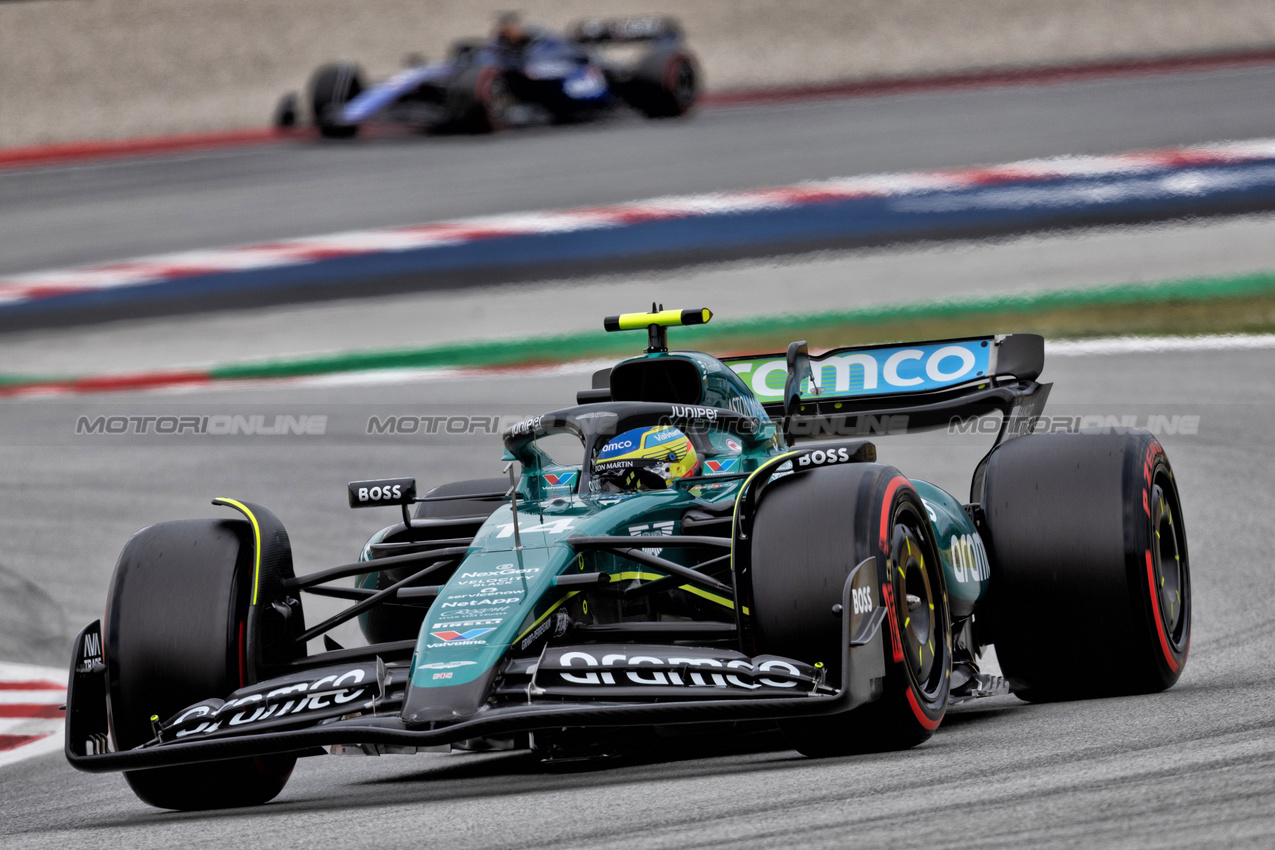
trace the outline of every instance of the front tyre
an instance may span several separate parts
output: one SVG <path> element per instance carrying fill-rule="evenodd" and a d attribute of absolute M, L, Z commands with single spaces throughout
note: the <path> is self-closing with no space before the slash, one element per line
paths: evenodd
<path fill-rule="evenodd" d="M 984 535 L 992 567 L 990 608 L 994 641 L 1002 670 L 1020 698 L 1035 701 L 1073 699 L 1158 692 L 1172 686 L 1182 674 L 1189 648 L 1191 620 L 1190 568 L 1181 505 L 1172 468 L 1160 443 L 1147 431 L 1131 429 L 1124 433 L 1061 433 L 1022 436 L 998 447 L 989 457 L 983 484 Z"/>
<path fill-rule="evenodd" d="M 885 673 L 879 699 L 843 715 L 781 722 L 781 729 L 792 746 L 805 755 L 818 757 L 910 748 L 928 739 L 946 714 L 952 660 L 950 618 L 944 572 L 923 502 L 907 480 L 892 467 L 866 463 L 828 467 L 772 481 L 761 495 L 754 520 L 751 558 L 752 620 L 759 651 L 827 665 L 830 684 L 842 684 L 841 621 L 832 615 L 832 607 L 841 603 L 845 581 L 856 564 L 874 557 L 882 591 L 877 603 L 887 607 L 889 639 L 883 641 Z"/>
<path fill-rule="evenodd" d="M 252 535 L 247 522 L 236 520 L 189 520 L 157 524 L 136 533 L 122 551 L 110 587 L 104 630 L 109 687 L 111 735 L 118 750 L 134 748 L 154 738 L 152 716 L 164 721 L 183 708 L 211 697 L 222 698 L 251 681 L 252 654 L 245 641 L 254 560 Z M 282 790 L 297 760 L 292 756 L 271 756 L 124 772 L 128 784 L 142 801 L 163 809 L 194 810 L 255 805 L 269 801 Z"/>

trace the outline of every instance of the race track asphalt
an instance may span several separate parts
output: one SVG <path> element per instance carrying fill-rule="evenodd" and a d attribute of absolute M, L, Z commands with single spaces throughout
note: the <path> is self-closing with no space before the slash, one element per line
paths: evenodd
<path fill-rule="evenodd" d="M 136 802 L 120 777 L 79 775 L 55 755 L 0 771 L 0 843 L 9 848 L 232 846 L 285 847 L 308 841 L 354 847 L 526 848 L 800 846 L 804 847 L 1267 846 L 1275 832 L 1275 693 L 1267 661 L 1275 652 L 1268 539 L 1262 519 L 1275 510 L 1275 492 L 1264 486 L 1275 459 L 1271 422 L 1275 351 L 1056 357 L 1042 378 L 1056 382 L 1048 411 L 1054 415 L 1199 415 L 1198 433 L 1160 436 L 1176 469 L 1190 542 L 1195 608 L 1191 656 L 1180 684 L 1165 694 L 1038 706 L 1004 696 L 955 709 L 932 741 L 907 753 L 810 762 L 766 738 L 720 750 L 687 750 L 666 759 L 548 768 L 517 754 L 307 759 L 302 763 L 277 801 L 256 810 L 199 814 L 164 814 Z M 75 629 L 100 614 L 115 554 L 131 532 L 152 521 L 214 514 L 206 500 L 215 495 L 239 496 L 270 506 L 287 524 L 302 571 L 348 559 L 383 518 L 344 508 L 345 480 L 414 473 L 423 485 L 499 472 L 498 448 L 493 438 L 368 437 L 362 423 L 391 411 L 519 414 L 563 405 L 588 378 L 578 374 L 347 388 L 261 388 L 183 395 L 31 400 L 6 405 L 0 460 L 8 482 L 0 493 L 0 573 L 41 589 L 41 597 L 9 597 L 0 623 L 39 604 L 56 613 L 39 639 L 18 628 L 0 631 L 0 655 L 58 665 Z M 76 438 L 78 416 L 125 412 L 140 415 L 175 412 L 326 413 L 330 427 L 323 437 L 191 439 L 171 445 L 158 438 Z M 960 493 L 984 445 L 971 438 L 916 434 L 881 442 L 881 459 Z"/>
<path fill-rule="evenodd" d="M 633 116 L 588 126 L 513 132 L 494 138 L 419 137 L 359 140 L 350 145 L 306 142 L 195 155 L 0 172 L 0 275 L 123 259 L 162 252 L 219 247 L 369 227 L 401 225 L 466 216 L 611 203 L 664 195 L 749 188 L 868 173 L 964 167 L 1067 154 L 1092 154 L 1275 135 L 1275 67 L 1235 70 L 750 107 L 705 109 L 688 121 L 645 122 Z"/>

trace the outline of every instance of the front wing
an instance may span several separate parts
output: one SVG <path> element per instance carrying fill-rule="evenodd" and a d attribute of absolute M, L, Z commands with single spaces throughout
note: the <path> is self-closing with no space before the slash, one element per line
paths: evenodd
<path fill-rule="evenodd" d="M 857 577 L 875 582 L 876 569 L 861 570 L 870 560 L 859 565 L 848 577 L 842 594 L 842 670 L 849 671 L 837 689 L 822 686 L 820 673 L 807 665 L 769 657 L 751 658 L 753 672 L 744 667 L 698 668 L 689 675 L 728 677 L 745 697 L 683 698 L 688 676 L 681 659 L 654 657 L 640 669 L 659 692 L 588 692 L 590 674 L 602 685 L 600 667 L 573 666 L 563 657 L 573 649 L 557 647 L 540 656 L 547 670 L 568 670 L 578 676 L 579 690 L 541 688 L 541 692 L 563 701 L 487 708 L 469 719 L 430 728 L 409 728 L 397 713 L 402 701 L 393 697 L 394 676 L 378 663 L 345 668 L 345 682 L 336 674 L 270 682 L 239 692 L 236 704 L 214 700 L 187 709 L 164 728 L 156 721 L 156 739 L 128 751 L 110 752 L 106 698 L 108 673 L 101 651 L 100 622 L 88 626 L 77 638 L 68 698 L 65 753 L 72 766 L 87 772 L 134 770 L 282 753 L 322 752 L 321 747 L 364 746 L 417 749 L 540 729 L 684 724 L 824 716 L 846 712 L 874 698 L 873 684 L 864 674 L 856 675 L 855 652 L 882 653 L 884 606 L 853 618 L 852 592 Z M 565 701 L 586 693 L 607 697 L 641 696 L 661 701 L 642 703 Z M 239 719 L 256 703 L 255 718 L 208 728 L 232 709 Z M 661 647 L 662 654 L 691 654 L 699 651 L 688 647 Z M 656 651 L 650 647 L 619 646 L 611 648 L 630 654 Z M 585 646 L 589 654 L 602 655 L 609 647 Z M 705 688 L 706 693 L 729 693 L 729 689 Z M 529 669 L 533 686 L 540 671 Z"/>

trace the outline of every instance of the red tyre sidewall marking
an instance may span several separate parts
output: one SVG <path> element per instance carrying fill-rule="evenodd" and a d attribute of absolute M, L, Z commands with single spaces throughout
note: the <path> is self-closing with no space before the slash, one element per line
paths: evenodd
<path fill-rule="evenodd" d="M 881 519 L 880 538 L 881 549 L 889 559 L 888 536 L 893 499 L 900 486 L 910 486 L 908 480 L 901 476 L 897 476 L 888 483 L 884 496 Z M 895 611 L 893 588 L 893 575 L 888 575 L 888 582 L 883 589 L 887 604 L 887 616 L 890 626 L 893 645 L 893 656 L 895 664 L 902 663 L 904 659 L 903 645 Z M 909 679 L 905 692 L 908 703 L 919 724 L 928 731 L 935 731 L 943 718 L 943 712 L 936 718 L 930 718 L 919 703 L 911 686 Z"/>
<path fill-rule="evenodd" d="M 488 125 L 492 131 L 499 129 L 504 125 L 494 120 L 491 107 L 490 92 L 492 83 L 498 72 L 496 68 L 488 66 L 481 72 L 476 85 L 475 95 L 478 102 L 482 104 L 487 120 Z"/>
<path fill-rule="evenodd" d="M 942 713 L 938 718 L 930 719 L 926 714 L 918 702 L 910 686 L 906 691 L 906 695 L 910 706 L 916 718 L 922 727 L 930 731 L 937 729 L 944 715 Z"/>
<path fill-rule="evenodd" d="M 671 56 L 664 69 L 664 78 L 663 82 L 665 90 L 670 93 L 675 92 L 676 78 L 676 73 L 681 64 L 685 61 L 685 57 L 681 54 L 676 54 Z"/>
<path fill-rule="evenodd" d="M 896 476 L 887 485 L 884 496 L 880 527 L 880 548 L 888 558 L 890 554 L 889 545 L 889 536 L 892 502 L 897 489 L 901 486 L 910 486 L 908 480 L 901 476 Z"/>
<path fill-rule="evenodd" d="M 894 496 L 900 486 L 908 485 L 908 480 L 901 476 L 896 476 L 887 485 L 883 499 L 880 529 L 880 549 L 887 559 L 887 571 L 886 580 L 882 587 L 882 593 L 887 606 L 887 618 L 889 623 L 893 647 L 893 663 L 902 663 L 904 659 L 903 646 L 895 609 L 893 589 L 894 576 L 889 572 L 890 549 L 889 544 L 890 519 L 892 512 L 892 505 Z"/>
<path fill-rule="evenodd" d="M 897 664 L 903 662 L 904 656 L 894 603 L 893 589 L 891 584 L 886 584 L 882 589 L 885 603 L 887 607 L 887 617 L 891 633 L 893 652 L 893 661 Z"/>
<path fill-rule="evenodd" d="M 1145 553 L 1146 558 L 1147 574 L 1151 600 L 1153 616 L 1156 626 L 1160 644 L 1164 657 L 1172 672 L 1178 672 L 1179 666 L 1172 653 L 1167 637 L 1161 615 L 1155 578 L 1155 574 L 1151 552 L 1148 548 Z"/>
<path fill-rule="evenodd" d="M 1145 552 L 1148 584 L 1153 615 L 1162 652 L 1171 672 L 1177 673 L 1180 665 L 1176 660 L 1170 647 L 1161 614 L 1158 590 L 1155 579 L 1154 563 L 1150 549 Z M 1155 478 L 1155 469 L 1163 454 L 1163 448 L 1157 440 L 1152 440 L 1146 450 L 1142 465 L 1142 473 L 1144 486 L 1142 501 L 1146 516 L 1151 520 L 1150 500 Z"/>

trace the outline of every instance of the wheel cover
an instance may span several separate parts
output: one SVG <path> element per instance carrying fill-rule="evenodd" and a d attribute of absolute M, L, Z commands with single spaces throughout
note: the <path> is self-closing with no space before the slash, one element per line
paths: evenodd
<path fill-rule="evenodd" d="M 1154 591 L 1158 596 L 1158 607 L 1165 634 L 1174 651 L 1179 653 L 1183 651 L 1189 630 L 1189 589 L 1188 566 L 1181 525 L 1174 522 L 1174 506 L 1170 500 L 1171 485 L 1162 469 L 1157 475 L 1151 491 L 1153 541 L 1151 549 L 1155 581 Z"/>
<path fill-rule="evenodd" d="M 485 90 L 481 98 L 489 126 L 494 130 L 502 129 L 506 124 L 509 110 L 514 102 L 507 83 L 502 75 L 494 74 L 487 83 Z"/>
<path fill-rule="evenodd" d="M 926 558 L 925 549 L 914 530 L 919 519 L 910 506 L 905 504 L 896 513 L 891 540 L 890 568 L 896 588 L 894 603 L 906 670 L 913 690 L 927 702 L 938 702 L 949 675 L 950 639 L 947 608 L 942 602 L 938 570 L 942 568 L 937 558 Z"/>
<path fill-rule="evenodd" d="M 690 63 L 684 60 L 680 60 L 674 70 L 671 87 L 673 96 L 677 103 L 683 108 L 687 108 L 694 101 L 695 87 L 694 71 Z"/>

